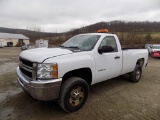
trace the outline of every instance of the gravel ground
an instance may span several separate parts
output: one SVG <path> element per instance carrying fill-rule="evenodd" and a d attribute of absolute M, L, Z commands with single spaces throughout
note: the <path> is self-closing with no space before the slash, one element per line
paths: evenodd
<path fill-rule="evenodd" d="M 0 72 L 1 70 L 0 75 L 6 74 L 4 73 L 14 72 L 16 67 L 18 66 L 18 64 L 14 62 L 8 62 L 10 63 L 6 63 L 0 66 Z"/>
<path fill-rule="evenodd" d="M 119 77 L 91 86 L 90 90 L 90 94 L 88 99 L 85 105 L 78 111 L 69 114 L 64 112 L 58 105 L 56 101 L 50 102 L 44 102 L 33 100 L 30 96 L 26 95 L 18 85 L 16 81 L 16 75 L 15 71 L 18 63 L 18 56 L 20 52 L 20 48 L 2 48 L 0 51 L 0 120 L 11 120 L 9 119 L 18 120 L 76 120 L 97 120 L 95 119 L 102 120 L 160 120 L 160 59 L 153 58 L 149 58 L 149 63 L 147 67 L 143 71 L 142 77 L 140 81 L 136 84 L 128 82 L 127 77 L 123 76 Z"/>

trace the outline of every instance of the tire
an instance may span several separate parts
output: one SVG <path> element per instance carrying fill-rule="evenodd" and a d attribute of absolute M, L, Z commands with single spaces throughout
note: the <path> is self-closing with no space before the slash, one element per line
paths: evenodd
<path fill-rule="evenodd" d="M 130 73 L 130 81 L 134 83 L 140 82 L 139 81 L 141 77 L 142 71 L 142 70 L 141 66 L 137 64 L 133 72 Z"/>
<path fill-rule="evenodd" d="M 59 105 L 64 111 L 68 112 L 72 112 L 77 110 L 81 108 L 85 103 L 88 97 L 89 91 L 89 87 L 88 83 L 84 80 L 80 78 L 76 77 L 72 77 L 68 79 L 62 83 L 59 99 Z"/>

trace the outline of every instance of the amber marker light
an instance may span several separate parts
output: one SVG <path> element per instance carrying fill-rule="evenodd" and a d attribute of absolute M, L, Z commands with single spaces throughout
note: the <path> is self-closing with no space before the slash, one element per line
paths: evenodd
<path fill-rule="evenodd" d="M 52 70 L 55 71 L 57 71 L 58 70 L 57 65 L 58 64 L 53 64 L 52 66 Z"/>
<path fill-rule="evenodd" d="M 101 29 L 96 32 L 100 33 L 108 33 L 108 29 Z"/>
<path fill-rule="evenodd" d="M 52 70 L 51 74 L 52 78 L 57 78 L 58 76 L 58 69 L 57 64 L 53 64 L 52 66 Z"/>
<path fill-rule="evenodd" d="M 58 72 L 56 71 L 52 71 L 51 74 L 52 78 L 57 78 L 58 76 Z"/>

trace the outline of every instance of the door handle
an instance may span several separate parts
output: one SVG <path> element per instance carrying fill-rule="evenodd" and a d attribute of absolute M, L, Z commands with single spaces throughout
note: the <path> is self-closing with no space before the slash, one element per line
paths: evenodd
<path fill-rule="evenodd" d="M 119 59 L 120 57 L 121 56 L 116 56 L 115 59 Z"/>

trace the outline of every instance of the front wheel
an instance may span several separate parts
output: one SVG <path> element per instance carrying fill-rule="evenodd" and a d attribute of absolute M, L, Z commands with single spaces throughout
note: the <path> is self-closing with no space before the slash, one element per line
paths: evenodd
<path fill-rule="evenodd" d="M 130 73 L 130 81 L 134 83 L 139 82 L 140 78 L 141 78 L 142 70 L 141 66 L 137 64 L 133 72 Z"/>
<path fill-rule="evenodd" d="M 60 93 L 59 102 L 60 107 L 67 112 L 71 112 L 75 111 L 79 109 L 83 106 L 86 101 L 88 97 L 89 89 L 89 87 L 86 81 L 80 78 L 76 77 L 72 77 L 72 78 L 67 79 L 62 85 Z"/>

